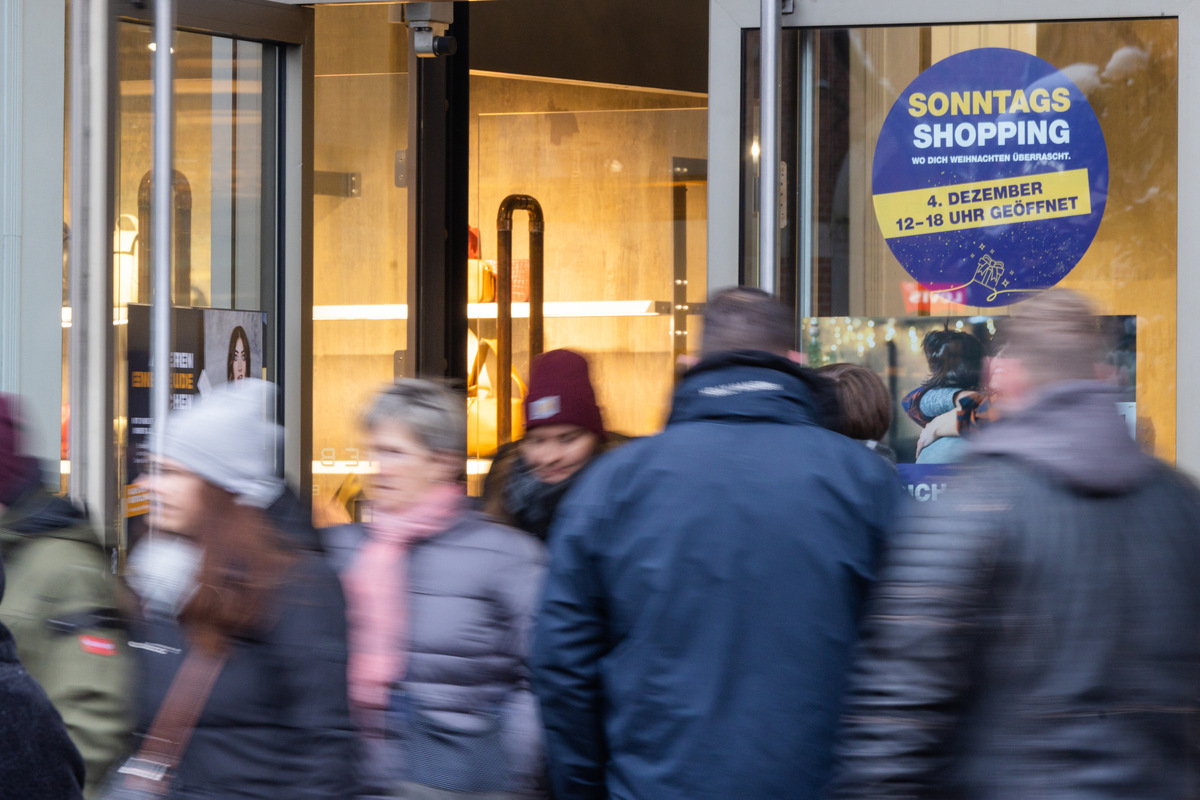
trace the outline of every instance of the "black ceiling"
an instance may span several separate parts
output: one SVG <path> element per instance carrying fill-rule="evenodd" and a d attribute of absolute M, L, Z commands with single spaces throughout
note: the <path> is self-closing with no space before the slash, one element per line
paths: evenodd
<path fill-rule="evenodd" d="M 471 69 L 697 92 L 707 92 L 708 0 L 496 0 L 471 4 Z"/>

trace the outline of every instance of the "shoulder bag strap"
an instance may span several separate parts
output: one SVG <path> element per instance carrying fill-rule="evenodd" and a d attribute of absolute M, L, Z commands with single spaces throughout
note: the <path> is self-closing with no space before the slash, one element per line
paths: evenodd
<path fill-rule="evenodd" d="M 202 711 L 226 660 L 227 654 L 213 655 L 193 648 L 184 659 L 152 724 L 138 752 L 119 768 L 127 788 L 143 791 L 153 796 L 165 796 L 170 784 L 170 774 L 181 758 Z"/>

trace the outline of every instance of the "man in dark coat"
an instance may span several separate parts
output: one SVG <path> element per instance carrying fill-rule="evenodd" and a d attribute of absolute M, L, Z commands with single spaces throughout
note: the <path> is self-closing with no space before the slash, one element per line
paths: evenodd
<path fill-rule="evenodd" d="M 885 530 L 902 491 L 892 469 L 868 449 L 823 427 L 829 394 L 823 380 L 786 358 L 795 338 L 790 312 L 758 290 L 735 289 L 717 293 L 707 308 L 702 361 L 683 377 L 666 430 L 601 457 L 566 498 L 551 534 L 551 569 L 534 638 L 534 686 L 542 705 L 552 779 L 556 800 L 699 800 L 703 798 L 814 798 L 826 782 L 832 759 L 832 740 L 859 614 Z"/>
<path fill-rule="evenodd" d="M 69 738 L 65 725 L 45 693 L 24 669 L 17 658 L 16 645 L 7 628 L 0 624 L 0 800 L 81 800 L 85 774 L 83 760 Z M 4 589 L 4 572 L 0 566 L 0 597 Z"/>
<path fill-rule="evenodd" d="M 977 436 L 958 485 L 902 524 L 870 603 L 843 734 L 838 797 L 1088 800 L 1195 798 L 1200 783 L 1200 696 L 1196 691 L 1200 662 L 1200 495 L 1188 480 L 1140 451 L 1114 404 L 1116 393 L 1095 379 L 1100 339 L 1087 302 L 1073 293 L 1055 289 L 1015 307 L 1003 356 L 992 363 L 993 406 L 1003 415 Z"/>

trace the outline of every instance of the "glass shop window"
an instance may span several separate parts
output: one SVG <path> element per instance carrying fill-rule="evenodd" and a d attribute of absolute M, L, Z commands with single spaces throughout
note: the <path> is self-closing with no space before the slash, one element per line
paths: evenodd
<path fill-rule="evenodd" d="M 810 163 L 797 145 L 784 152 L 792 174 L 812 176 L 812 260 L 801 265 L 794 226 L 785 230 L 780 285 L 795 285 L 802 347 L 811 365 L 850 361 L 871 365 L 893 393 L 895 420 L 887 438 L 902 462 L 913 461 L 920 424 L 906 413 L 901 400 L 930 376 L 923 345 L 930 330 L 973 335 L 986 350 L 1011 309 L 1036 290 L 1055 285 L 1080 291 L 1095 303 L 1112 331 L 1106 362 L 1125 393 L 1121 407 L 1134 434 L 1150 452 L 1169 461 L 1175 459 L 1176 403 L 1178 24 L 1172 19 L 843 29 L 793 32 L 784 54 L 793 86 L 803 79 L 798 70 L 801 35 L 814 46 Z M 748 187 L 756 177 L 757 38 L 747 36 L 743 181 Z M 785 95 L 785 144 L 801 142 L 799 90 Z M 757 226 L 756 210 L 746 201 L 742 218 L 747 231 Z M 745 260 L 755 262 L 754 236 L 745 236 Z"/>

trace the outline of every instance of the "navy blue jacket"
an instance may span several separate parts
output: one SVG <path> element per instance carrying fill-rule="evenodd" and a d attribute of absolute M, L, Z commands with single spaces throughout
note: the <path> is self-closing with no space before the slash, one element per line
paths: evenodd
<path fill-rule="evenodd" d="M 823 381 L 785 359 L 756 351 L 720 355 L 691 369 L 677 391 L 669 424 L 663 434 L 631 443 L 597 461 L 561 506 L 551 537 L 551 568 L 534 639 L 534 687 L 542 706 L 556 800 L 687 800 L 743 798 L 814 798 L 829 779 L 835 728 L 862 603 L 887 526 L 902 494 L 894 470 L 861 444 L 820 427 Z"/>

